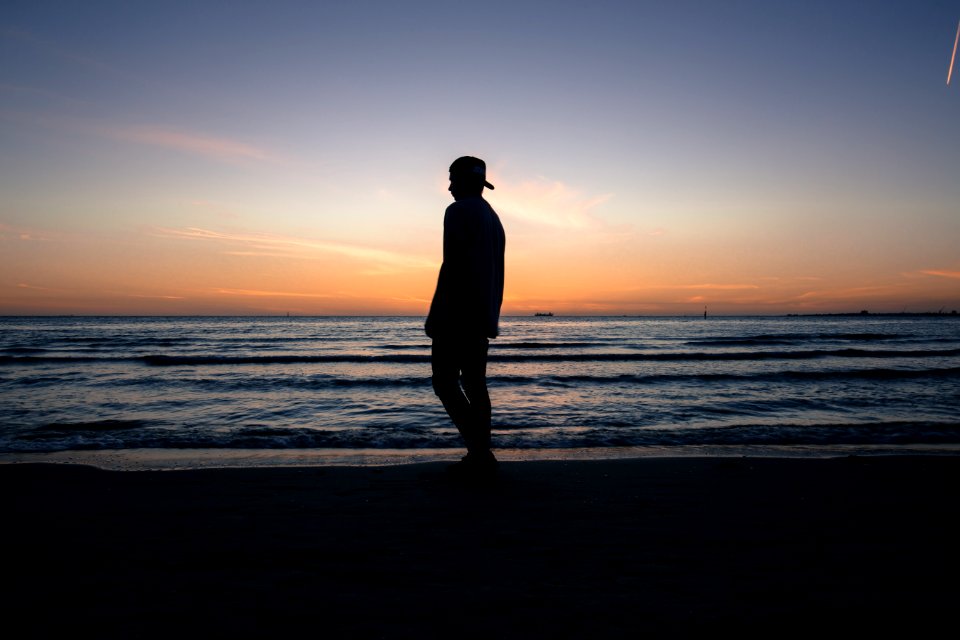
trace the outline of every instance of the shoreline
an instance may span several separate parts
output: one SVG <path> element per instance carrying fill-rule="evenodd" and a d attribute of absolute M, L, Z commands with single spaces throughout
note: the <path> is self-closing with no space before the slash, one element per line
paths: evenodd
<path fill-rule="evenodd" d="M 455 462 L 465 453 L 461 448 L 439 449 L 175 449 L 149 448 L 148 449 L 76 450 L 53 452 L 0 453 L 0 466 L 14 464 L 55 464 L 88 466 L 111 471 L 134 471 L 314 467 L 377 467 L 439 462 Z M 740 445 L 641 447 L 618 447 L 515 449 L 495 449 L 498 459 L 508 462 L 545 461 L 598 461 L 661 458 L 819 458 L 891 456 L 960 456 L 960 444 L 917 445 L 817 445 L 749 446 Z"/>
<path fill-rule="evenodd" d="M 33 621 L 26 637 L 48 637 L 51 632 L 95 631 L 99 637 L 168 637 L 172 634 L 259 637 L 306 631 L 351 638 L 416 637 L 622 637 L 626 634 L 737 631 L 751 635 L 803 631 L 931 633 L 952 622 L 959 593 L 955 488 L 960 485 L 960 457 L 891 455 L 835 458 L 668 457 L 595 461 L 505 461 L 496 480 L 482 484 L 451 480 L 440 462 L 374 467 L 343 466 L 120 472 L 66 464 L 0 464 L 7 546 L 22 561 L 9 565 L 8 584 L 16 586 L 5 604 L 16 617 Z"/>

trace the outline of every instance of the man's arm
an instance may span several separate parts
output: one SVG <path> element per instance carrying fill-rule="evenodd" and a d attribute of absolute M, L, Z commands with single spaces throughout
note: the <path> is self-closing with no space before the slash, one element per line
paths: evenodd
<path fill-rule="evenodd" d="M 425 326 L 426 334 L 432 338 L 436 335 L 438 328 L 443 325 L 449 325 L 452 313 L 451 308 L 456 306 L 454 299 L 456 292 L 455 276 L 457 269 L 457 265 L 463 260 L 463 233 L 461 216 L 457 215 L 455 203 L 447 208 L 444 218 L 443 243 L 443 261 L 441 265 L 436 288 Z"/>

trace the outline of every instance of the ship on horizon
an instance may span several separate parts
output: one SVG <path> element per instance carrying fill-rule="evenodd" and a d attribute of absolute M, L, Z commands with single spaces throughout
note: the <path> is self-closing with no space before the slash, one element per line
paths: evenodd
<path fill-rule="evenodd" d="M 553 317 L 554 313 L 547 311 L 549 312 L 537 312 L 533 315 L 536 317 Z"/>

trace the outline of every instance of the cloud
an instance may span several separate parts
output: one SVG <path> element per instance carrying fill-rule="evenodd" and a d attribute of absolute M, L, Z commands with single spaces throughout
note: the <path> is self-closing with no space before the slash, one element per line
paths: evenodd
<path fill-rule="evenodd" d="M 157 295 L 135 294 L 126 293 L 124 294 L 128 297 L 140 299 L 148 299 L 171 300 L 183 300 L 187 299 L 183 296 L 165 295 Z M 111 293 L 118 293 L 116 292 L 108 292 Z"/>
<path fill-rule="evenodd" d="M 534 224 L 557 228 L 579 230 L 603 226 L 593 213 L 594 209 L 612 197 L 612 193 L 589 197 L 562 182 L 541 179 L 534 181 L 527 181 L 514 185 L 507 184 L 500 180 L 496 192 L 496 209 L 507 215 Z"/>
<path fill-rule="evenodd" d="M 129 126 L 100 124 L 81 118 L 4 110 L 0 110 L 0 118 L 22 126 L 38 127 L 102 137 L 127 143 L 163 148 L 228 163 L 249 162 L 276 163 L 287 161 L 272 152 L 242 141 L 194 131 L 187 131 L 161 125 L 147 125 Z"/>
<path fill-rule="evenodd" d="M 379 266 L 381 270 L 389 268 L 393 270 L 402 269 L 433 269 L 437 266 L 435 261 L 418 256 L 382 249 L 351 244 L 255 233 L 229 233 L 191 227 L 183 229 L 157 229 L 155 235 L 216 242 L 232 247 L 224 253 L 234 255 L 264 257 L 314 258 L 316 253 L 336 254 Z"/>
<path fill-rule="evenodd" d="M 0 223 L 0 239 L 4 240 L 8 238 L 14 238 L 23 241 L 48 241 L 54 238 L 46 232 L 22 227 L 16 227 Z"/>
<path fill-rule="evenodd" d="M 757 290 L 761 288 L 760 285 L 740 283 L 703 283 L 701 284 L 655 284 L 622 288 L 617 290 L 622 294 L 629 294 L 685 290 L 701 291 L 702 290 L 725 291 L 748 290 Z"/>
<path fill-rule="evenodd" d="M 148 125 L 135 127 L 101 128 L 100 132 L 109 137 L 127 142 L 161 147 L 229 162 L 248 161 L 276 162 L 277 158 L 272 154 L 262 149 L 240 141 L 212 136 L 195 132 L 187 132 L 165 127 Z"/>
<path fill-rule="evenodd" d="M 62 293 L 66 292 L 67 290 L 59 288 L 53 288 L 33 285 L 25 283 L 18 283 L 16 286 L 17 288 L 35 291 Z"/>
<path fill-rule="evenodd" d="M 43 88 L 25 85 L 21 85 L 5 83 L 0 83 L 0 93 L 15 99 L 25 98 L 30 99 L 32 103 L 38 100 L 44 102 L 72 106 L 90 106 L 91 102 L 71 97 Z M 10 113 L 8 110 L 7 114 L 9 117 Z"/>
<path fill-rule="evenodd" d="M 214 292 L 220 294 L 235 296 L 262 297 L 287 297 L 310 298 L 334 298 L 343 296 L 328 294 L 317 294 L 290 292 L 237 289 L 216 288 Z"/>
<path fill-rule="evenodd" d="M 16 286 L 19 288 L 28 289 L 48 291 L 53 289 L 31 285 L 24 283 L 18 283 Z"/>
<path fill-rule="evenodd" d="M 41 37 L 31 31 L 19 28 L 4 27 L 0 29 L 0 38 L 15 42 L 47 55 L 51 55 L 77 68 L 82 68 L 96 73 L 126 80 L 134 80 L 142 83 L 142 79 L 121 71 L 117 68 L 85 53 L 64 47 L 61 43 Z"/>
<path fill-rule="evenodd" d="M 757 279 L 764 281 L 784 284 L 795 283 L 818 282 L 823 280 L 823 278 L 819 276 L 793 276 L 789 277 L 775 276 L 761 276 Z"/>
<path fill-rule="evenodd" d="M 924 275 L 947 278 L 954 279 L 960 279 L 960 271 L 938 270 L 921 270 L 919 273 Z"/>
<path fill-rule="evenodd" d="M 796 295 L 782 302 L 794 302 L 798 304 L 807 304 L 811 303 L 818 304 L 844 302 L 861 304 L 872 301 L 883 301 L 902 297 L 903 293 L 902 287 L 898 285 L 883 284 L 854 287 L 840 287 L 829 289 L 810 290 Z"/>
<path fill-rule="evenodd" d="M 757 285 L 749 284 L 724 284 L 704 283 L 706 284 L 679 285 L 667 288 L 700 290 L 704 289 L 711 290 L 734 290 L 757 289 L 761 288 Z"/>

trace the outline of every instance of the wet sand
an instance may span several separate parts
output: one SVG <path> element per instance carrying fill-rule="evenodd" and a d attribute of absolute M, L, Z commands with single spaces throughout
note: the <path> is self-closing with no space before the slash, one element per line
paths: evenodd
<path fill-rule="evenodd" d="M 1 464 L 4 552 L 4 616 L 9 629 L 23 623 L 22 638 L 86 632 L 102 637 L 276 637 L 296 634 L 341 638 L 584 638 L 737 632 L 749 635 L 905 631 L 914 636 L 953 624 L 960 605 L 960 526 L 955 522 L 960 484 L 960 457 L 883 456 L 824 459 L 722 458 L 657 458 L 605 461 L 505 462 L 494 482 L 474 483 L 448 478 L 441 463 L 371 468 L 325 467 L 146 472 L 113 472 L 75 465 Z"/>

